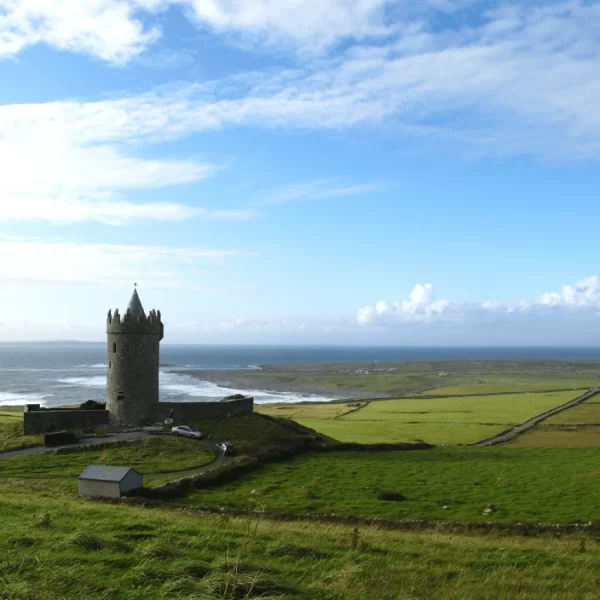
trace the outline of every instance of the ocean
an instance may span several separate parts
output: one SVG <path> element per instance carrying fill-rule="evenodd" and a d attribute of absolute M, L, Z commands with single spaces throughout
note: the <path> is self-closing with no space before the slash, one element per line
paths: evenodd
<path fill-rule="evenodd" d="M 274 393 L 261 390 L 245 390 L 224 388 L 177 372 L 182 369 L 255 369 L 265 364 L 362 362 L 518 359 L 600 360 L 600 349 L 592 348 L 433 348 L 375 347 L 209 346 L 163 344 L 161 350 L 160 390 L 161 399 L 167 401 L 210 401 L 235 393 L 251 393 L 257 403 L 330 400 L 329 397 L 295 393 Z M 106 344 L 100 343 L 57 342 L 53 343 L 12 343 L 0 344 L 0 405 L 23 405 L 27 403 L 39 403 L 47 407 L 79 403 L 90 399 L 103 401 L 105 397 L 106 369 Z"/>

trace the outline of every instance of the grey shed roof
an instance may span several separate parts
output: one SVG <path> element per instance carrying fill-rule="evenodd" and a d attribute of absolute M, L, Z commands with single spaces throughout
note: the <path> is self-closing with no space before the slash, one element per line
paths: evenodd
<path fill-rule="evenodd" d="M 132 471 L 142 475 L 134 469 L 126 467 L 105 466 L 91 465 L 79 476 L 79 480 L 90 480 L 103 481 L 118 482 L 122 481 L 127 474 Z"/>
<path fill-rule="evenodd" d="M 145 316 L 144 310 L 140 299 L 136 289 L 134 289 L 132 296 L 126 309 L 131 312 L 132 317 Z"/>

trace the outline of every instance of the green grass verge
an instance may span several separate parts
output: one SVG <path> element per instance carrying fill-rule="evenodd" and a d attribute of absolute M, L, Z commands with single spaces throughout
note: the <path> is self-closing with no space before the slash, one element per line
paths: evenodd
<path fill-rule="evenodd" d="M 301 417 L 298 422 L 319 432 L 344 442 L 372 443 L 385 442 L 390 443 L 420 440 L 435 444 L 447 443 L 458 444 L 470 444 L 499 433 L 512 425 L 520 423 L 544 411 L 567 402 L 581 394 L 575 391 L 550 393 L 530 392 L 532 393 L 492 396 L 469 396 L 445 398 L 402 399 L 373 401 L 363 408 L 343 415 L 334 420 L 327 418 L 319 418 L 320 408 L 315 406 L 311 415 L 311 405 L 304 405 Z"/>
<path fill-rule="evenodd" d="M 429 532 L 412 533 L 311 523 L 282 523 L 191 514 L 185 512 L 99 504 L 71 498 L 64 494 L 42 497 L 37 483 L 27 488 L 6 481 L 0 484 L 0 511 L 3 517 L 0 532 L 0 597 L 15 600 L 62 600 L 70 597 L 91 600 L 160 600 L 167 598 L 206 600 L 262 599 L 319 600 L 389 600 L 393 598 L 463 600 L 563 600 L 595 598 L 597 594 L 597 568 L 600 557 L 600 544 L 591 537 L 578 536 L 526 538 L 494 535 L 474 536 Z"/>
<path fill-rule="evenodd" d="M 46 453 L 21 456 L 0 460 L 0 477 L 39 478 L 75 478 L 90 464 L 122 466 L 132 467 L 145 474 L 184 470 L 208 464 L 214 460 L 214 453 L 211 448 L 188 439 L 181 439 L 164 436 L 153 436 L 134 442 L 129 442 L 113 447 L 100 448 L 89 446 L 76 452 L 65 454 Z"/>
<path fill-rule="evenodd" d="M 184 501 L 189 504 L 245 507 L 253 497 L 268 509 L 301 513 L 330 513 L 403 519 L 535 521 L 550 523 L 598 520 L 600 513 L 600 490 L 599 451 L 594 449 L 527 449 L 466 447 L 462 448 L 439 448 L 423 451 L 397 452 L 337 452 L 297 457 L 290 461 L 268 465 L 222 487 L 191 492 Z M 407 500 L 400 502 L 379 501 L 378 494 L 387 491 L 403 494 Z M 490 502 L 498 507 L 498 511 L 486 517 L 482 512 Z"/>

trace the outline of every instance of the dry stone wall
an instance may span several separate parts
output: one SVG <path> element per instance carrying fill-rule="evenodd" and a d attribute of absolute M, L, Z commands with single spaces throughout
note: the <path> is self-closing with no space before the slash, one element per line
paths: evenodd
<path fill-rule="evenodd" d="M 174 411 L 174 419 L 176 423 L 181 424 L 185 422 L 191 422 L 205 420 L 219 420 L 249 414 L 253 412 L 253 397 L 217 402 L 159 402 L 156 411 L 156 420 L 161 421 L 170 417 L 171 409 Z"/>
<path fill-rule="evenodd" d="M 98 427 L 107 426 L 109 422 L 109 413 L 105 410 L 41 410 L 37 411 L 28 411 L 24 412 L 24 434 L 28 435 L 39 434 L 54 431 L 75 429 L 92 430 Z"/>

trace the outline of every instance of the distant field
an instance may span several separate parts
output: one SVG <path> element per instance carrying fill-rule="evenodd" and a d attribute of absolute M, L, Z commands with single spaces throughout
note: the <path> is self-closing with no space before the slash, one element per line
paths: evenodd
<path fill-rule="evenodd" d="M 523 448 L 548 447 L 578 448 L 583 447 L 600 447 L 600 404 L 598 400 L 599 396 L 594 396 L 588 401 L 557 414 L 543 421 L 533 429 L 519 436 L 506 445 Z"/>
<path fill-rule="evenodd" d="M 329 419 L 337 418 L 364 405 L 364 403 L 355 401 L 347 403 L 324 403 L 302 404 L 272 404 L 256 405 L 254 411 L 276 417 L 282 417 L 296 420 L 308 418 Z"/>
<path fill-rule="evenodd" d="M 423 392 L 419 395 L 460 395 L 494 393 L 518 392 L 552 390 L 557 389 L 572 390 L 587 389 L 597 386 L 599 380 L 595 379 L 545 379 L 541 381 L 527 381 L 511 380 L 504 382 L 499 378 L 493 383 L 476 383 L 465 385 L 444 386 Z"/>
<path fill-rule="evenodd" d="M 187 504 L 246 507 L 251 500 L 268 509 L 301 513 L 329 513 L 387 517 L 397 519 L 423 519 L 484 521 L 488 520 L 558 522 L 597 520 L 600 513 L 600 490 L 599 451 L 595 449 L 528 449 L 467 447 L 463 448 L 439 448 L 423 451 L 395 452 L 338 452 L 297 457 L 291 461 L 268 465 L 220 487 L 191 492 L 185 500 Z M 385 501 L 378 498 L 381 492 L 394 492 L 405 496 L 405 501 Z M 482 514 L 488 504 L 494 504 L 498 510 L 490 515 Z"/>
<path fill-rule="evenodd" d="M 189 375 L 228 387 L 331 395 L 340 398 L 362 397 L 390 397 L 425 394 L 459 394 L 553 390 L 595 387 L 600 383 L 600 361 L 504 360 L 495 361 L 475 360 L 457 361 L 330 364 L 265 365 L 261 370 L 200 370 L 184 371 Z"/>
<path fill-rule="evenodd" d="M 543 421 L 544 426 L 559 424 L 564 424 L 568 425 L 575 424 L 591 424 L 600 425 L 600 403 L 584 403 L 561 412 Z M 593 396 L 596 400 L 599 396 Z"/>
<path fill-rule="evenodd" d="M 600 448 L 600 427 L 588 426 L 545 426 L 541 425 L 515 438 L 508 443 L 503 445 L 514 448 Z"/>
<path fill-rule="evenodd" d="M 544 411 L 567 402 L 578 396 L 578 391 L 548 393 L 535 393 L 493 396 L 469 396 L 453 398 L 383 400 L 370 402 L 367 406 L 334 419 L 321 417 L 321 406 L 302 405 L 302 416 L 294 418 L 301 424 L 340 441 L 366 443 L 391 443 L 420 440 L 435 444 L 447 443 L 456 444 L 469 444 L 489 437 Z"/>

